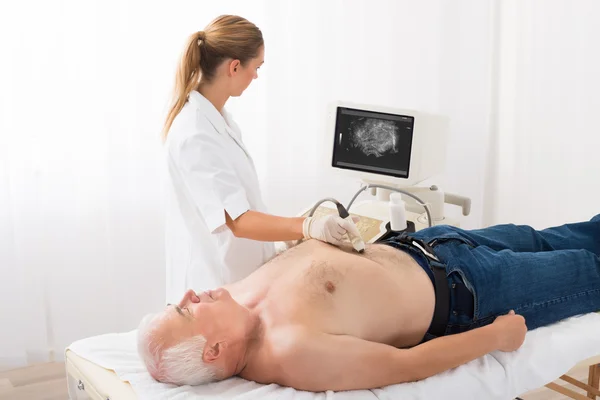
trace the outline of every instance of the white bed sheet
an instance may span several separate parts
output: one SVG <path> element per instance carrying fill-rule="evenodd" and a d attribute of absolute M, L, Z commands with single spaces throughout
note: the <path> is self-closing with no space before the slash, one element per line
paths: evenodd
<path fill-rule="evenodd" d="M 275 385 L 260 385 L 237 377 L 211 384 L 193 387 L 186 386 L 180 387 L 158 383 L 147 373 L 136 352 L 135 331 L 97 336 L 75 342 L 68 348 L 79 356 L 108 369 L 114 370 L 120 379 L 129 382 L 140 399 L 163 399 L 185 400 L 194 399 L 234 399 L 238 400 L 265 399 L 291 400 L 300 399 L 312 400 L 323 399 L 428 399 L 446 398 L 507 400 L 555 380 L 578 363 L 591 357 L 600 355 L 600 314 L 594 313 L 575 317 L 550 326 L 537 329 L 528 333 L 524 344 L 518 351 L 510 353 L 494 352 L 469 363 L 419 382 L 393 385 L 379 389 L 344 392 L 329 392 L 317 393 L 305 392 Z"/>

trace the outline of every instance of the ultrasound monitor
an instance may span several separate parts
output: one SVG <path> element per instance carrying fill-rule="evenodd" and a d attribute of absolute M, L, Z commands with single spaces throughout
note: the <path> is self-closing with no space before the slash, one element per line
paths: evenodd
<path fill-rule="evenodd" d="M 381 183 L 399 187 L 412 186 L 444 171 L 447 130 L 447 119 L 441 116 L 412 110 L 396 109 L 379 106 L 355 104 L 338 102 L 330 107 L 329 114 L 330 125 L 329 132 L 329 166 L 339 173 L 370 183 Z"/>

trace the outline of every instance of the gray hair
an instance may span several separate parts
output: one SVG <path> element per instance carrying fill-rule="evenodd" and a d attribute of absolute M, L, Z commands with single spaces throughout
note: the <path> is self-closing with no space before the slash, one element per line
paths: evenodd
<path fill-rule="evenodd" d="M 143 318 L 138 328 L 137 337 L 138 352 L 150 375 L 155 379 L 161 382 L 182 385 L 198 385 L 218 380 L 219 372 L 218 368 L 205 364 L 202 359 L 206 339 L 201 335 L 191 337 L 171 347 L 165 348 L 164 338 L 158 337 L 157 327 L 165 317 L 158 314 L 149 314 Z"/>

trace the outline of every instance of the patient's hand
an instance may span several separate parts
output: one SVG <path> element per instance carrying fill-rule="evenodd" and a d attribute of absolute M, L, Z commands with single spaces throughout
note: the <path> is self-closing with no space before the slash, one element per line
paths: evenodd
<path fill-rule="evenodd" d="M 516 315 L 512 309 L 508 314 L 496 318 L 492 325 L 496 329 L 498 341 L 498 349 L 505 352 L 509 352 L 517 350 L 523 343 L 527 332 L 527 328 L 524 317 L 520 315 Z"/>

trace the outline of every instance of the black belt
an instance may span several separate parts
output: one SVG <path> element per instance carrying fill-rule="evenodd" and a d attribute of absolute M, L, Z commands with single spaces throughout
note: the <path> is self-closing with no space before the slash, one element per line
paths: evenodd
<path fill-rule="evenodd" d="M 445 335 L 447 325 L 448 325 L 450 310 L 450 292 L 446 275 L 446 271 L 445 267 L 434 254 L 433 248 L 426 243 L 418 239 L 413 238 L 409 236 L 395 237 L 393 240 L 406 244 L 419 251 L 427 260 L 434 277 L 435 305 L 433 318 L 427 333 L 438 337 Z"/>
<path fill-rule="evenodd" d="M 445 268 L 437 267 L 432 267 L 435 280 L 435 304 L 433 318 L 427 333 L 429 333 L 435 336 L 442 336 L 445 334 L 449 319 L 450 307 L 450 291 L 449 291 Z"/>

